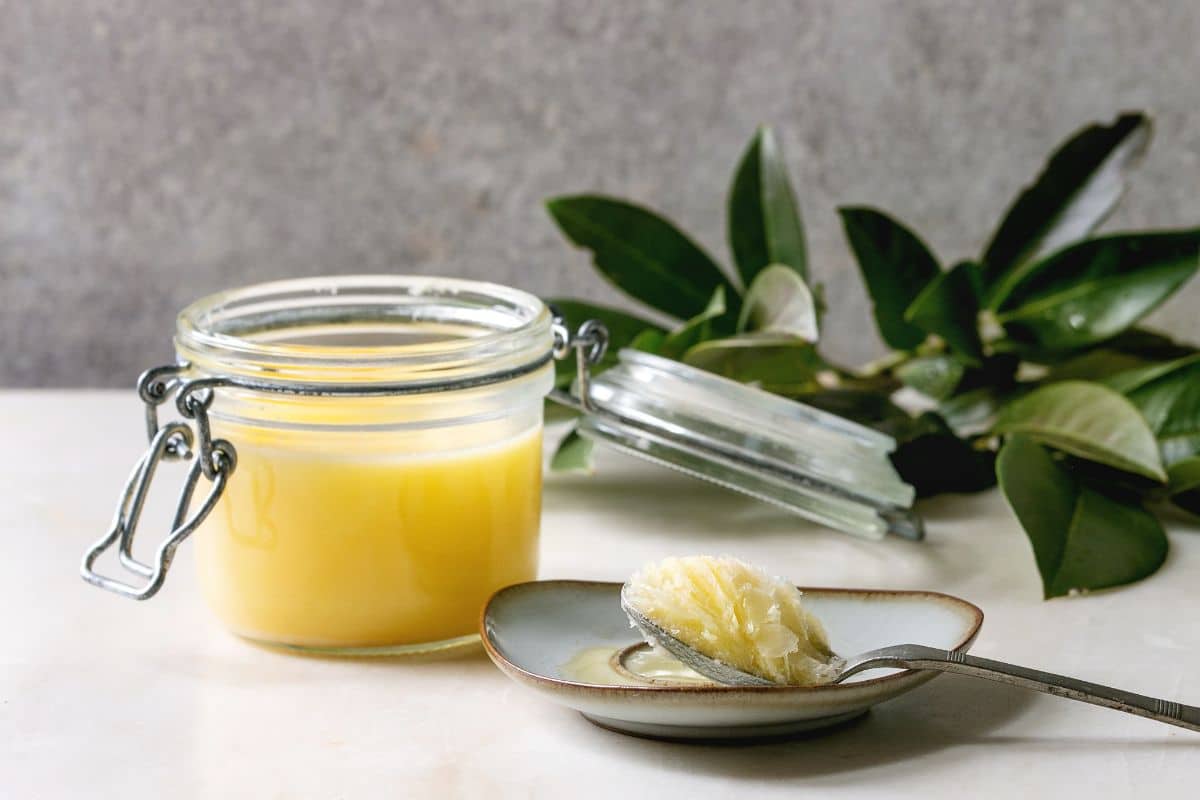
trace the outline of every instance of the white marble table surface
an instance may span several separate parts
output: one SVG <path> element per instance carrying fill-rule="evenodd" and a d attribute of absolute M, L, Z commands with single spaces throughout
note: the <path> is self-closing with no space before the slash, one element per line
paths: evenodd
<path fill-rule="evenodd" d="M 901 797 L 1186 797 L 1200 788 L 1200 736 L 1119 713 L 948 675 L 833 733 L 785 743 L 748 746 L 679 745 L 640 740 L 610 733 L 509 683 L 480 652 L 442 661 L 336 660 L 288 656 L 250 646 L 223 632 L 202 607 L 185 543 L 165 590 L 150 602 L 136 603 L 88 587 L 76 575 L 81 552 L 107 525 L 120 484 L 143 444 L 140 409 L 131 392 L 0 392 L 0 524 L 5 546 L 0 562 L 0 794 L 0 798 L 552 797 L 556 798 Z M 928 541 L 869 543 L 807 525 L 768 508 L 656 468 L 613 457 L 592 477 L 552 478 L 546 486 L 542 576 L 620 580 L 647 559 L 690 552 L 731 553 L 768 564 L 802 584 L 937 589 L 970 599 L 987 613 L 975 652 L 1195 704 L 1200 702 L 1200 529 L 1181 518 L 1171 521 L 1169 561 L 1152 580 L 1121 590 L 1043 603 L 1029 547 L 997 492 L 927 502 Z"/>

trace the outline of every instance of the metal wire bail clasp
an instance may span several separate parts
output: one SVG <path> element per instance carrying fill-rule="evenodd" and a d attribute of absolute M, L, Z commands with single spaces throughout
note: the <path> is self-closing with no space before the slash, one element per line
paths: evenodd
<path fill-rule="evenodd" d="M 127 481 L 108 532 L 86 552 L 80 569 L 84 580 L 101 588 L 138 600 L 149 599 L 161 588 L 177 547 L 199 526 L 215 506 L 236 466 L 236 450 L 227 440 L 212 440 L 207 412 L 213 400 L 213 390 L 199 381 L 186 382 L 180 376 L 188 367 L 187 363 L 149 369 L 139 378 L 138 391 L 146 407 L 146 423 L 150 446 L 137 462 Z M 133 554 L 133 542 L 144 505 L 159 463 L 164 460 L 184 460 L 192 460 L 180 494 L 170 533 L 158 547 L 152 566 L 137 560 Z M 93 570 L 96 560 L 116 543 L 119 563 L 128 571 L 146 580 L 138 585 L 102 575 Z M 173 393 L 177 393 L 175 405 L 182 416 L 195 421 L 196 432 L 184 421 L 174 421 L 159 426 L 158 406 L 166 402 Z M 213 483 L 203 503 L 188 516 L 195 488 L 202 475 Z"/>
<path fill-rule="evenodd" d="M 552 331 L 554 339 L 553 356 L 556 360 L 564 360 L 574 351 L 576 359 L 576 370 L 575 393 L 556 389 L 550 393 L 551 399 L 582 411 L 592 411 L 590 396 L 590 367 L 598 364 L 604 356 L 608 348 L 609 336 L 607 328 L 596 319 L 585 320 L 573 335 L 564 316 L 559 310 L 551 306 L 553 316 Z"/>

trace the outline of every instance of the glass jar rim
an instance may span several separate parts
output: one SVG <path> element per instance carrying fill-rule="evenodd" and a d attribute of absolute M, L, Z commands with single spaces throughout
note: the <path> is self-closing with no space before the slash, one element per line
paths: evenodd
<path fill-rule="evenodd" d="M 177 317 L 175 340 L 176 353 L 196 371 L 211 376 L 242 378 L 277 385 L 476 383 L 492 375 L 523 374 L 549 362 L 552 348 L 551 313 L 540 299 L 524 291 L 485 281 L 413 275 L 348 275 L 281 280 L 226 290 L 203 297 L 184 308 Z M 322 336 L 333 340 L 358 326 L 371 343 L 320 342 Z"/>

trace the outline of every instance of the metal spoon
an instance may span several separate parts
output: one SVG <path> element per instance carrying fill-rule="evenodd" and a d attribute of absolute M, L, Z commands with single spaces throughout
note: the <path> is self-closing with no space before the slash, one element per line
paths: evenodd
<path fill-rule="evenodd" d="M 832 683 L 836 684 L 857 673 L 878 668 L 929 670 L 967 675 L 999 682 L 1121 711 L 1194 731 L 1200 732 L 1200 708 L 1162 699 L 1145 696 L 1068 677 L 957 652 L 913 644 L 901 644 L 865 652 L 845 660 L 840 673 Z M 707 656 L 683 642 L 630 606 L 622 590 L 621 606 L 632 622 L 646 637 L 659 645 L 689 668 L 721 684 L 745 687 L 782 685 L 735 668 Z"/>

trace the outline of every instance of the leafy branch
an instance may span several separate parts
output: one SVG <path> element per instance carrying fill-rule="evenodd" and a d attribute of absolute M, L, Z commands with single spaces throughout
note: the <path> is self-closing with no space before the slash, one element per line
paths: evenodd
<path fill-rule="evenodd" d="M 769 128 L 759 128 L 737 164 L 727 200 L 727 233 L 734 270 L 724 268 L 671 222 L 649 210 L 612 198 L 581 194 L 551 199 L 546 207 L 568 240 L 592 252 L 596 269 L 622 291 L 673 321 L 664 327 L 634 314 L 565 299 L 552 300 L 572 319 L 598 318 L 609 327 L 613 354 L 623 346 L 654 352 L 852 418 L 897 438 L 894 466 L 921 496 L 1000 487 L 1030 540 L 1047 597 L 1129 583 L 1153 573 L 1165 559 L 1168 541 L 1155 514 L 1166 501 L 1200 515 L 1200 351 L 1135 326 L 1188 281 L 1200 265 L 1200 228 L 1094 235 L 1125 193 L 1127 178 L 1149 145 L 1152 123 L 1142 113 L 1126 113 L 1108 125 L 1090 124 L 1058 147 L 1034 181 L 1015 199 L 980 254 L 948 267 L 905 225 L 878 209 L 855 205 L 838 209 L 846 237 L 872 301 L 874 320 L 890 355 L 855 370 L 834 364 L 818 352 L 821 292 L 813 289 L 799 208 L 777 140 Z M 571 430 L 552 463 L 557 468 L 588 468 L 591 445 Z M 560 386 L 571 380 L 568 364 L 559 375 Z"/>

